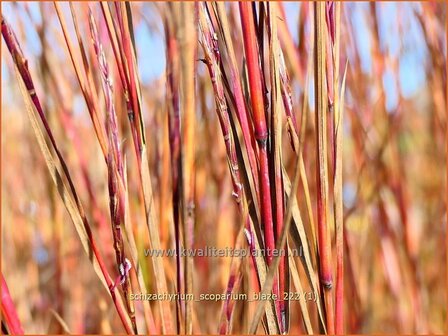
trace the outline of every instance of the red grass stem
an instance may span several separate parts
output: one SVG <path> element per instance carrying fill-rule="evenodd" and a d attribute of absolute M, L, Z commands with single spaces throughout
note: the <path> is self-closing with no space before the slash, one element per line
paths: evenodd
<path fill-rule="evenodd" d="M 12 300 L 5 280 L 2 274 L 1 276 L 1 312 L 5 319 L 6 324 L 8 327 L 12 335 L 23 335 L 24 333 L 22 326 L 17 314 L 15 306 Z"/>
<path fill-rule="evenodd" d="M 243 33 L 244 46 L 248 70 L 250 91 L 252 107 L 254 115 L 255 137 L 258 143 L 260 164 L 259 173 L 259 182 L 261 186 L 261 205 L 262 209 L 261 214 L 262 223 L 264 227 L 265 243 L 265 247 L 271 251 L 275 248 L 273 224 L 273 220 L 270 190 L 269 170 L 268 166 L 267 149 L 268 132 L 266 124 L 264 102 L 261 78 L 261 72 L 258 55 L 258 50 L 252 10 L 250 2 L 239 2 L 240 14 Z M 267 257 L 268 265 L 272 261 L 272 256 L 268 252 Z"/>

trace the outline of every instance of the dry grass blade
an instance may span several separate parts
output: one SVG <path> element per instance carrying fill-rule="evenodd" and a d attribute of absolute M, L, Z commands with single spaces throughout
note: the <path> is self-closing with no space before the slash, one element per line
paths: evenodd
<path fill-rule="evenodd" d="M 286 67 L 283 57 L 283 53 L 280 48 L 280 59 L 279 68 L 281 80 L 283 103 L 287 119 L 287 124 L 291 145 L 295 153 L 298 154 L 299 148 L 299 142 L 303 144 L 305 140 L 306 127 L 307 121 L 307 114 L 309 113 L 308 100 L 307 98 L 309 93 L 309 82 L 312 65 L 312 58 L 308 58 L 307 72 L 307 76 L 305 80 L 303 95 L 302 114 L 301 121 L 300 140 L 299 137 L 299 130 L 296 122 L 291 94 L 290 84 Z M 317 254 L 317 241 L 311 197 L 303 154 L 300 154 L 299 160 L 300 178 L 301 179 L 304 193 L 311 237 L 313 257 Z"/>
<path fill-rule="evenodd" d="M 133 268 L 136 273 L 140 291 L 141 294 L 146 295 L 147 291 L 146 284 L 144 279 L 141 265 L 138 259 L 138 251 L 133 230 L 132 228 L 129 210 L 130 209 L 129 202 L 129 193 L 126 193 L 125 196 L 126 211 L 125 212 L 125 239 L 129 247 L 132 261 Z M 142 302 L 144 311 L 145 319 L 149 334 L 155 334 L 157 333 L 153 315 L 151 307 L 148 300 L 144 300 Z M 125 175 L 124 186 L 127 191 L 128 188 L 128 180 L 127 175 Z M 127 172 L 126 160 L 124 160 L 124 172 Z"/>
<path fill-rule="evenodd" d="M 51 309 L 50 311 L 61 326 L 65 334 L 71 334 L 70 330 L 67 324 L 60 315 L 61 314 L 57 313 L 54 309 Z"/>
<path fill-rule="evenodd" d="M 269 46 L 270 77 L 271 87 L 271 121 L 272 134 L 271 137 L 271 154 L 272 158 L 271 165 L 274 168 L 272 173 L 273 179 L 274 198 L 273 205 L 275 220 L 275 236 L 278 241 L 281 234 L 284 218 L 284 196 L 282 172 L 282 157 L 281 153 L 282 143 L 282 115 L 281 111 L 282 101 L 281 97 L 282 95 L 280 81 L 280 57 L 282 57 L 281 50 L 279 45 L 277 29 L 277 17 L 276 6 L 267 6 Z M 274 280 L 274 287 L 278 293 L 278 297 L 276 301 L 276 306 L 280 333 L 285 333 L 287 320 L 286 313 L 286 306 L 284 297 L 284 293 L 290 291 L 285 287 L 287 283 L 286 278 L 288 274 L 286 271 L 287 259 L 285 255 L 285 250 L 288 250 L 288 243 L 285 248 L 278 251 L 282 256 L 279 263 L 278 276 Z"/>
<path fill-rule="evenodd" d="M 317 160 L 316 173 L 318 193 L 317 201 L 318 211 L 318 226 L 319 258 L 320 264 L 319 271 L 325 305 L 327 331 L 330 335 L 334 333 L 334 317 L 332 291 L 333 282 L 331 260 L 331 244 L 329 227 L 328 222 L 328 181 L 329 177 L 328 173 L 327 154 L 327 111 L 326 107 L 327 101 L 325 78 L 326 61 L 325 60 L 326 36 L 325 13 L 325 3 L 319 2 L 314 3 L 315 23 L 315 61 L 314 65 L 315 69 L 315 104 L 317 147 Z"/>
<path fill-rule="evenodd" d="M 132 333 L 129 317 L 124 312 L 121 296 L 117 296 L 111 280 L 103 261 L 94 242 L 92 232 L 84 211 L 65 162 L 53 136 L 35 89 L 31 75 L 28 69 L 28 64 L 21 50 L 15 35 L 2 16 L 2 34 L 14 61 L 15 70 L 19 84 L 20 90 L 25 101 L 27 111 L 41 150 L 45 158 L 46 164 L 55 185 L 74 223 L 82 243 L 85 251 L 93 264 L 95 270 L 103 283 L 111 295 L 120 317 L 127 332 Z M 56 163 L 55 159 L 48 146 L 38 122 L 37 116 L 39 116 L 62 169 Z"/>
<path fill-rule="evenodd" d="M 297 199 L 295 195 L 291 193 L 291 183 L 284 167 L 282 167 L 284 179 L 284 188 L 287 198 L 293 200 L 292 215 L 294 223 L 291 232 L 292 238 L 295 243 L 296 249 L 300 247 L 302 252 L 301 261 L 305 270 L 309 284 L 314 293 L 319 293 L 318 279 L 313 264 L 313 258 L 317 252 L 317 242 L 313 242 L 316 238 L 314 231 L 313 213 L 311 204 L 310 191 L 307 181 L 303 156 L 303 148 L 301 152 L 300 150 L 305 143 L 305 137 L 307 120 L 307 116 L 309 112 L 309 107 L 306 98 L 302 107 L 300 138 L 296 135 L 294 140 L 295 144 L 294 148 L 299 158 L 300 179 L 301 179 L 307 207 L 308 216 L 311 227 L 312 236 L 309 238 L 305 229 L 300 210 L 297 203 Z M 324 313 L 322 307 L 322 303 L 319 297 L 317 299 L 317 309 L 319 322 L 319 326 L 325 331 L 326 330 Z M 308 97 L 308 92 L 309 76 L 305 85 L 304 97 Z M 310 57 L 308 69 L 311 69 L 311 59 Z M 309 240 L 313 241 L 310 247 Z M 297 134 L 294 130 L 293 135 Z M 303 306 L 308 309 L 306 305 Z"/>
<path fill-rule="evenodd" d="M 29 100 L 29 95 L 26 94 L 26 89 L 21 81 L 19 81 L 24 99 L 27 107 L 27 111 L 40 148 L 43 154 L 50 174 L 57 188 L 61 198 L 73 222 L 84 249 L 92 264 L 95 271 L 106 289 L 110 292 L 118 313 L 128 334 L 132 334 L 131 322 L 128 316 L 125 312 L 124 304 L 120 295 L 116 295 L 116 290 L 101 258 L 93 240 L 93 237 L 83 211 L 79 209 L 79 204 L 73 197 L 70 192 L 63 177 L 70 179 L 57 165 L 49 148 L 46 143 L 44 136 L 40 128 L 37 118 L 37 113 L 36 109 Z"/>
<path fill-rule="evenodd" d="M 343 124 L 344 98 L 346 74 L 347 72 L 347 66 L 346 64 L 341 86 L 341 93 L 340 100 L 336 90 L 335 99 L 335 135 L 336 154 L 335 177 L 334 206 L 334 211 L 336 231 L 336 256 L 337 260 L 336 271 L 336 296 L 335 313 L 336 319 L 335 330 L 337 334 L 344 334 L 344 251 L 343 241 L 344 237 L 344 220 L 343 209 L 342 188 L 343 184 L 342 171 L 342 156 L 343 136 L 342 132 Z"/>
<path fill-rule="evenodd" d="M 155 250 L 161 250 L 161 247 L 159 231 L 155 214 L 155 208 L 152 191 L 150 174 L 148 166 L 148 161 L 145 147 L 144 146 L 142 151 L 141 172 L 141 182 L 144 196 L 146 220 L 148 227 L 150 242 L 150 247 Z M 155 256 L 151 257 L 154 268 L 155 282 L 158 291 L 162 293 L 167 293 L 167 286 L 162 256 Z M 169 302 L 167 301 L 159 300 L 159 304 L 161 308 L 163 334 L 172 334 L 173 330 L 172 323 L 172 315 L 169 309 Z"/>
<path fill-rule="evenodd" d="M 290 272 L 293 282 L 294 286 L 296 290 L 301 296 L 305 294 L 303 288 L 296 264 L 294 258 L 293 258 L 291 249 L 289 249 L 289 264 L 291 268 L 291 272 Z M 299 300 L 301 311 L 306 332 L 311 335 L 314 334 L 309 310 L 308 311 L 307 303 L 303 300 Z"/>
<path fill-rule="evenodd" d="M 180 63 L 180 101 L 183 114 L 181 137 L 183 144 L 181 152 L 182 160 L 183 193 L 182 194 L 183 226 L 184 242 L 187 249 L 193 248 L 193 236 L 195 220 L 195 134 L 196 123 L 195 108 L 195 92 L 196 36 L 197 4 L 187 3 L 181 4 L 175 4 L 178 6 L 179 34 L 179 50 L 183 56 Z M 193 292 L 193 260 L 190 256 L 186 256 L 184 272 L 185 291 L 188 295 Z M 185 334 L 192 334 L 193 301 L 187 301 L 185 305 Z"/>
<path fill-rule="evenodd" d="M 343 183 L 342 168 L 343 125 L 344 95 L 345 89 L 346 67 L 342 81 L 341 96 L 339 96 L 339 81 L 340 29 L 340 21 L 341 3 L 335 3 L 335 20 L 336 28 L 334 42 L 334 85 L 333 83 L 334 91 L 334 148 L 335 163 L 334 170 L 334 187 L 333 196 L 334 218 L 336 237 L 336 287 L 335 292 L 336 296 L 335 301 L 335 332 L 338 334 L 344 334 L 344 328 L 344 254 L 343 237 L 344 233 L 343 212 Z"/>
<path fill-rule="evenodd" d="M 309 246 L 309 242 L 307 237 L 299 207 L 298 208 L 297 200 L 294 194 L 292 194 L 292 186 L 285 169 L 283 167 L 284 186 L 288 201 L 292 199 L 292 218 L 294 222 L 291 232 L 292 238 L 295 243 L 296 248 L 301 247 L 302 254 L 301 260 L 307 276 L 308 281 L 314 293 L 319 293 L 319 288 L 317 275 L 314 269 L 312 261 L 312 254 Z M 316 303 L 320 328 L 321 326 L 326 333 L 324 310 L 322 306 L 322 302 L 320 298 L 318 298 Z"/>
<path fill-rule="evenodd" d="M 87 79 L 83 76 L 79 62 L 75 54 L 75 50 L 68 33 L 68 28 L 59 3 L 58 2 L 54 2 L 55 7 L 64 36 L 69 53 L 78 81 L 89 111 L 95 131 L 103 153 L 105 160 L 106 160 L 108 150 L 107 147 L 107 143 L 105 135 L 99 119 L 98 113 L 99 109 L 96 97 L 93 92 L 93 88 L 94 86 L 90 77 L 90 72 L 88 69 L 87 59 L 83 48 L 81 49 L 85 73 Z M 79 37 L 78 29 L 76 27 L 77 36 Z M 77 27 L 76 20 L 74 25 Z"/>

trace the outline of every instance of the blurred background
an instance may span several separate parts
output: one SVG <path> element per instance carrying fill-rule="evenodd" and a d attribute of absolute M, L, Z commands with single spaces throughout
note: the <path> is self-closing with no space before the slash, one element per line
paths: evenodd
<path fill-rule="evenodd" d="M 446 187 L 445 137 L 447 124 L 446 109 L 446 2 L 377 2 L 373 3 L 343 2 L 341 19 L 341 72 L 347 67 L 344 119 L 343 182 L 346 304 L 346 331 L 356 333 L 446 333 L 447 300 L 446 284 L 446 208 L 444 198 Z M 102 287 L 82 249 L 78 236 L 52 182 L 25 111 L 11 57 L 2 39 L 1 71 L 2 89 L 1 105 L 2 177 L 2 271 L 26 333 L 61 332 L 61 324 L 73 333 L 113 333 L 122 331 L 106 290 Z M 114 264 L 108 204 L 107 171 L 67 49 L 53 3 L 21 2 L 2 2 L 2 15 L 14 29 L 32 73 L 37 91 L 94 229 L 102 253 L 111 270 Z M 172 212 L 169 165 L 166 95 L 166 48 L 163 14 L 165 3 L 131 3 L 150 168 L 163 248 L 172 245 Z M 232 187 L 223 139 L 215 136 L 220 132 L 207 67 L 198 60 L 197 68 L 196 191 L 195 246 L 232 247 L 241 221 L 231 195 Z M 298 117 L 304 101 L 309 100 L 311 109 L 306 128 L 304 155 L 315 213 L 314 98 L 312 79 L 308 96 L 304 96 L 308 58 L 312 56 L 312 4 L 286 2 L 279 23 L 280 42 L 285 51 L 290 41 L 296 51 L 297 62 L 286 52 L 286 64 L 291 76 L 292 96 Z M 116 100 L 122 149 L 128 166 L 130 208 L 139 252 L 148 247 L 144 216 L 141 210 L 135 158 L 123 101 L 117 95 Z M 194 262 L 195 293 L 220 293 L 225 291 L 231 258 L 196 258 Z M 98 23 L 109 64 L 115 64 L 100 6 L 93 2 L 86 4 L 74 3 L 88 55 L 94 58 L 87 17 L 89 5 Z M 216 332 L 222 302 L 203 302 L 194 305 L 194 333 Z M 236 3 L 227 3 L 239 66 L 243 47 Z M 305 332 L 299 324 L 298 303 L 291 303 L 291 332 Z M 285 165 L 291 173 L 294 162 L 285 131 L 284 152 Z M 68 4 L 61 3 L 73 42 L 76 38 Z M 167 259 L 165 264 L 168 283 L 175 281 L 175 260 Z M 152 288 L 152 271 L 149 260 L 141 256 L 148 287 Z M 304 196 L 298 192 L 299 207 L 306 209 Z M 120 85 L 115 65 L 112 71 L 116 86 Z M 234 331 L 243 331 L 235 321 Z M 99 88 L 99 75 L 94 73 Z"/>

